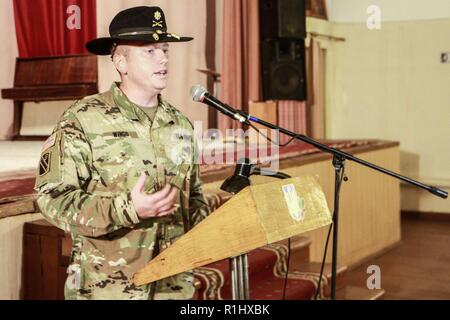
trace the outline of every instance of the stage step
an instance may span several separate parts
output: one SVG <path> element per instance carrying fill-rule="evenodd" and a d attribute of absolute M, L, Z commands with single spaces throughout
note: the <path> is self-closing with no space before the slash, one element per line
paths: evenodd
<path fill-rule="evenodd" d="M 284 282 L 284 269 L 283 264 L 279 259 L 286 259 L 288 241 L 285 240 L 248 252 L 250 289 L 251 299 L 283 299 L 282 292 Z M 229 260 L 225 259 L 205 266 L 203 267 L 210 271 L 200 268 L 197 269 L 197 274 L 195 283 L 197 290 L 197 296 L 205 290 L 204 286 L 211 288 L 211 286 L 202 282 L 208 279 L 216 285 L 219 278 L 225 279 L 221 292 L 221 296 L 226 299 L 229 297 L 230 285 L 230 279 Z M 307 277 L 300 275 L 294 278 L 289 278 L 286 297 L 288 299 L 310 299 L 314 291 L 314 281 Z M 308 237 L 296 236 L 291 239 L 290 261 L 290 265 L 299 264 L 306 264 L 309 260 L 309 249 L 311 241 Z M 203 281 L 200 281 L 200 275 Z"/>
<path fill-rule="evenodd" d="M 310 247 L 311 241 L 308 237 L 296 236 L 291 238 L 290 259 L 289 263 L 290 265 L 290 271 L 296 265 L 298 265 L 309 262 Z M 264 271 L 276 262 L 276 258 L 270 249 L 264 249 L 256 251 L 254 250 L 248 253 L 248 259 L 250 268 L 249 273 L 258 273 Z M 263 247 L 264 248 L 272 248 L 273 251 L 279 245 L 285 246 L 286 249 L 288 248 L 288 240 L 283 240 L 285 241 L 280 241 L 274 244 Z M 275 259 L 272 263 L 268 263 L 267 259 Z M 285 250 L 285 254 L 287 255 L 287 250 Z M 258 254 L 254 253 L 258 252 Z"/>
<path fill-rule="evenodd" d="M 292 274 L 302 274 L 316 277 L 317 281 L 319 276 L 321 267 L 321 263 L 317 262 L 308 262 L 295 266 L 295 269 L 292 269 Z M 332 271 L 330 263 L 325 263 L 324 268 L 322 283 L 324 287 L 323 293 L 325 297 L 331 297 L 331 281 Z M 347 266 L 338 266 L 336 272 L 337 270 L 336 289 L 337 291 L 344 288 L 346 285 L 346 276 Z"/>
<path fill-rule="evenodd" d="M 290 270 L 296 266 L 296 265 L 300 265 L 304 263 L 308 263 L 310 260 L 310 246 L 312 242 L 310 238 L 303 236 L 295 236 L 291 238 L 291 242 L 290 263 L 289 261 L 290 266 Z M 287 246 L 289 242 L 285 241 L 283 243 Z"/>
<path fill-rule="evenodd" d="M 367 288 L 352 286 L 346 286 L 336 292 L 336 296 L 337 300 L 378 300 L 383 297 L 385 293 L 385 289 L 374 289 L 372 290 Z"/>

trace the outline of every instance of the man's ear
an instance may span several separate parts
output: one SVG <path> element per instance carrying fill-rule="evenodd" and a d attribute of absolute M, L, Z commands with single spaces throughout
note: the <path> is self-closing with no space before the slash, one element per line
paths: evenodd
<path fill-rule="evenodd" d="M 115 54 L 113 57 L 113 62 L 115 67 L 119 72 L 122 75 L 126 75 L 127 73 L 127 63 L 126 58 L 124 55 L 120 54 Z"/>

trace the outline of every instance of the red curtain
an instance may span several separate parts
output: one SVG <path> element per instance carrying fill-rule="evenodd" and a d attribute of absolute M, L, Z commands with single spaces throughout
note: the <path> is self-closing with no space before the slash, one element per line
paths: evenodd
<path fill-rule="evenodd" d="M 41 56 L 55 56 L 87 53 L 84 46 L 87 41 L 96 37 L 96 0 L 14 0 L 14 9 L 15 23 L 19 53 L 19 57 L 23 58 Z"/>

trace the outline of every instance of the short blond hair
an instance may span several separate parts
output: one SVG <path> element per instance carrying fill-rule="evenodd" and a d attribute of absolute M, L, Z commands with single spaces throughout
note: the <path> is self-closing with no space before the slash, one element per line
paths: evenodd
<path fill-rule="evenodd" d="M 120 54 L 127 58 L 128 55 L 128 48 L 124 47 L 125 46 L 119 47 L 122 44 L 118 42 L 115 42 L 112 46 L 110 51 L 111 53 L 111 60 L 113 60 L 115 54 Z M 120 50 L 117 49 L 119 48 Z"/>
<path fill-rule="evenodd" d="M 118 44 L 117 42 L 114 42 L 111 48 L 110 53 L 111 57 L 111 61 L 113 61 L 113 58 L 115 54 Z"/>

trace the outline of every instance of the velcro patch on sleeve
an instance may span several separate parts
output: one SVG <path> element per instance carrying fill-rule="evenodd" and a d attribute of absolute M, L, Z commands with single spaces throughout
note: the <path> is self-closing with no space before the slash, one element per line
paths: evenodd
<path fill-rule="evenodd" d="M 45 185 L 49 184 L 53 185 L 61 182 L 61 159 L 63 150 L 60 149 L 61 132 L 57 131 L 43 144 L 43 146 L 37 170 L 35 188 L 39 188 Z"/>
<path fill-rule="evenodd" d="M 39 176 L 42 176 L 49 172 L 51 161 L 51 151 L 47 151 L 49 152 L 44 152 L 41 156 L 41 158 L 39 164 Z"/>
<path fill-rule="evenodd" d="M 54 146 L 55 142 L 55 134 L 51 134 L 53 135 L 50 135 L 44 143 L 42 147 L 41 153 L 42 152 L 43 152 L 49 148 L 53 146 Z"/>

